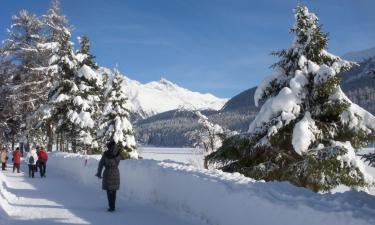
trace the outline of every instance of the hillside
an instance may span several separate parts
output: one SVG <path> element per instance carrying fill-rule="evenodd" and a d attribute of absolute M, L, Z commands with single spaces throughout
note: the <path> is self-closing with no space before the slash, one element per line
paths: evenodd
<path fill-rule="evenodd" d="M 375 56 L 375 47 L 374 47 L 360 51 L 356 51 L 347 53 L 342 56 L 342 58 L 350 61 L 361 62 L 367 59 Z"/>

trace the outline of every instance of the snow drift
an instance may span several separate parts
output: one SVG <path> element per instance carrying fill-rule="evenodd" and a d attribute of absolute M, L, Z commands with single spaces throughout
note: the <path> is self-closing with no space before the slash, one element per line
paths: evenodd
<path fill-rule="evenodd" d="M 318 194 L 303 188 L 296 187 L 284 182 L 258 182 L 237 173 L 231 174 L 215 170 L 203 170 L 184 164 L 168 161 L 140 160 L 129 160 L 120 162 L 121 180 L 121 188 L 118 195 L 130 201 L 135 201 L 145 204 L 155 204 L 174 212 L 187 214 L 204 221 L 209 224 L 226 225 L 231 224 L 242 225 L 254 224 L 258 225 L 281 224 L 296 225 L 307 224 L 311 225 L 316 224 L 339 225 L 348 224 L 363 225 L 375 223 L 375 197 L 366 193 L 353 191 L 334 194 Z M 71 177 L 86 185 L 101 188 L 100 181 L 95 177 L 99 156 L 83 156 L 72 154 L 56 153 L 51 155 L 48 165 L 50 170 L 57 170 L 67 177 Z"/>

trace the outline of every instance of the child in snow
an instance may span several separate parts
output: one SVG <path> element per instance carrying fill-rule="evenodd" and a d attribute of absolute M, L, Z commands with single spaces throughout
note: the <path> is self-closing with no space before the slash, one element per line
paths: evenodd
<path fill-rule="evenodd" d="M 2 149 L 0 153 L 0 158 L 2 165 L 2 169 L 3 171 L 6 170 L 6 165 L 8 158 L 7 153 L 8 153 L 6 148 L 5 147 L 3 148 Z"/>
<path fill-rule="evenodd" d="M 28 163 L 29 173 L 29 177 L 30 177 L 34 178 L 34 174 L 36 166 L 36 163 L 38 159 L 38 154 L 37 156 L 36 150 L 32 149 L 34 150 L 32 150 L 27 154 L 27 158 L 26 159 Z"/>
<path fill-rule="evenodd" d="M 17 168 L 17 173 L 20 173 L 20 169 L 21 157 L 21 152 L 19 147 L 17 147 L 15 151 L 13 153 L 13 160 L 12 158 L 13 164 L 13 174 Z"/>
<path fill-rule="evenodd" d="M 105 168 L 103 174 L 102 189 L 107 191 L 107 196 L 109 205 L 109 209 L 107 211 L 111 212 L 115 211 L 116 192 L 119 188 L 120 182 L 120 175 L 118 167 L 121 157 L 120 152 L 117 147 L 115 142 L 111 140 L 107 145 L 108 150 L 104 152 L 104 153 L 99 163 L 98 170 L 96 176 L 101 179 L 102 177 L 102 173 L 103 167 Z"/>
<path fill-rule="evenodd" d="M 40 172 L 40 176 L 43 177 L 47 177 L 45 176 L 46 170 L 46 164 L 48 160 L 48 155 L 46 151 L 42 148 L 41 147 L 37 153 L 38 159 L 38 164 Z"/>

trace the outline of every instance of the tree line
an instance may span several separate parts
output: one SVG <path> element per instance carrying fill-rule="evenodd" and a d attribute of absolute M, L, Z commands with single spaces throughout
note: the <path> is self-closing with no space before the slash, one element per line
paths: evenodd
<path fill-rule="evenodd" d="M 125 95 L 122 75 L 117 69 L 111 70 L 100 67 L 95 61 L 95 57 L 90 50 L 91 44 L 87 36 L 78 37 L 79 49 L 74 49 L 71 32 L 72 28 L 67 19 L 62 13 L 59 0 L 53 0 L 45 15 L 38 16 L 25 10 L 21 10 L 18 14 L 13 16 L 11 25 L 7 30 L 7 39 L 3 41 L 0 51 L 0 93 L 2 97 L 0 101 L 0 143 L 11 143 L 12 150 L 17 141 L 24 143 L 26 150 L 35 145 L 46 145 L 48 150 L 52 151 L 53 145 L 57 150 L 90 153 L 100 152 L 106 142 L 115 141 L 127 157 L 137 157 L 132 125 L 129 121 L 129 109 L 128 100 Z"/>

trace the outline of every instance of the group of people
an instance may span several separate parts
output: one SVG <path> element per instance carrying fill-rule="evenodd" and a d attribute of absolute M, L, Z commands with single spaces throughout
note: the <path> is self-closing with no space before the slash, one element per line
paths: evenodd
<path fill-rule="evenodd" d="M 36 149 L 33 149 L 28 152 L 25 161 L 28 165 L 29 175 L 29 177 L 34 178 L 34 175 L 36 171 L 37 173 L 39 168 L 41 178 L 42 177 L 46 177 L 46 165 L 48 158 L 48 153 L 42 148 L 37 147 Z M 17 173 L 20 173 L 20 167 L 22 160 L 23 155 L 20 149 L 20 148 L 17 147 L 12 153 L 13 171 L 13 173 L 17 171 Z M 0 158 L 2 165 L 2 171 L 6 170 L 7 164 L 8 158 L 9 160 L 8 154 L 8 150 L 4 147 L 3 147 L 0 153 Z"/>
<path fill-rule="evenodd" d="M 119 150 L 117 145 L 114 141 L 110 141 L 107 145 L 107 151 L 105 151 L 99 163 L 98 169 L 96 175 L 98 178 L 103 179 L 102 185 L 102 189 L 107 191 L 107 195 L 109 208 L 108 209 L 109 213 L 115 211 L 116 193 L 120 186 L 120 172 L 118 168 L 120 161 L 122 158 Z M 34 178 L 34 175 L 39 169 L 41 177 L 46 177 L 46 165 L 48 158 L 48 153 L 42 148 L 37 147 L 37 148 L 30 150 L 27 154 L 24 160 L 28 165 L 29 177 Z M 12 152 L 13 172 L 20 173 L 20 167 L 22 160 L 23 154 L 18 147 Z M 6 170 L 8 158 L 8 150 L 4 147 L 0 152 L 0 158 L 2 165 L 2 170 Z"/>

